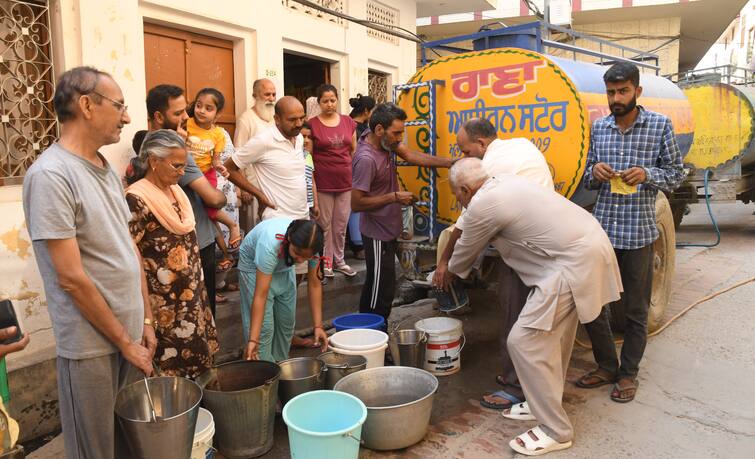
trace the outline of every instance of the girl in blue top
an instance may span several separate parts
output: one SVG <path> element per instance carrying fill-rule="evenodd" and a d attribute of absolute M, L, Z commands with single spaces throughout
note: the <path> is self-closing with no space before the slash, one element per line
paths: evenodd
<path fill-rule="evenodd" d="M 240 247 L 238 268 L 240 280 L 241 310 L 244 335 L 247 342 L 244 353 L 244 360 L 263 360 L 275 362 L 287 359 L 294 330 L 297 292 L 295 265 L 308 260 L 308 293 L 314 328 L 315 341 L 321 344 L 323 352 L 327 346 L 327 336 L 322 326 L 322 265 L 318 260 L 323 248 L 323 232 L 315 222 L 310 220 L 293 220 L 289 218 L 274 218 L 259 223 L 246 237 Z"/>

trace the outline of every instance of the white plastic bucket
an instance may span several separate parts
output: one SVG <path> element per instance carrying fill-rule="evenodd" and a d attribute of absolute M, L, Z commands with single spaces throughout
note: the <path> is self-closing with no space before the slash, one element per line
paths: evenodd
<path fill-rule="evenodd" d="M 459 371 L 461 367 L 461 354 L 465 341 L 462 329 L 462 321 L 446 317 L 434 317 L 420 320 L 415 323 L 415 329 L 426 332 L 428 336 L 425 356 L 424 369 L 438 376 L 450 375 Z"/>
<path fill-rule="evenodd" d="M 380 367 L 384 366 L 385 352 L 389 344 L 385 343 L 383 345 L 373 349 L 364 351 L 355 351 L 336 347 L 331 344 L 328 349 L 338 353 L 348 355 L 361 355 L 367 360 L 366 369 Z"/>
<path fill-rule="evenodd" d="M 215 431 L 214 419 L 210 411 L 200 407 L 196 424 L 192 450 L 191 459 L 209 459 L 214 456 L 213 439 Z"/>
<path fill-rule="evenodd" d="M 368 329 L 351 329 L 337 332 L 329 338 L 330 344 L 341 349 L 356 351 L 365 351 L 377 348 L 388 342 L 388 335 L 380 330 Z"/>

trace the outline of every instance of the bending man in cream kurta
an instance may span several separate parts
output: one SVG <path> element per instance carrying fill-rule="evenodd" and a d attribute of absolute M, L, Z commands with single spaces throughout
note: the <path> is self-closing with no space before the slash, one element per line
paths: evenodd
<path fill-rule="evenodd" d="M 498 251 L 504 262 L 516 272 L 525 284 L 533 289 L 508 339 L 508 347 L 527 400 L 504 412 L 505 417 L 524 420 L 538 419 L 539 425 L 511 440 L 509 445 L 520 454 L 537 455 L 570 447 L 573 439 L 573 428 L 562 406 L 563 389 L 578 322 L 586 323 L 595 319 L 604 305 L 619 298 L 622 289 L 620 274 L 611 244 L 598 222 L 587 212 L 562 196 L 544 189 L 527 179 L 511 174 L 489 179 L 479 159 L 468 158 L 458 161 L 450 171 L 451 187 L 458 201 L 466 208 L 464 230 L 456 245 L 448 267 L 451 272 L 462 277 L 468 276 L 478 255 L 491 243 Z"/>

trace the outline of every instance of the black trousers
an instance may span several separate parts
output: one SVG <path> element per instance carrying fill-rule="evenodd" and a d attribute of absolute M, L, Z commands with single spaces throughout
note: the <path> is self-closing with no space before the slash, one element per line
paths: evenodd
<path fill-rule="evenodd" d="M 624 291 L 618 302 L 622 303 L 626 318 L 625 323 L 624 340 L 619 361 L 609 320 L 609 305 L 604 307 L 596 321 L 584 325 L 591 339 L 594 357 L 600 368 L 622 377 L 634 377 L 638 374 L 639 366 L 647 343 L 647 322 L 652 288 L 653 262 L 653 254 L 652 243 L 642 248 L 629 250 L 614 249 L 620 270 Z"/>
<path fill-rule="evenodd" d="M 505 264 L 501 262 L 498 284 L 498 295 L 501 311 L 500 352 L 502 368 L 501 376 L 506 384 L 505 390 L 512 395 L 524 400 L 524 394 L 508 349 L 507 339 L 511 331 L 527 301 L 531 289 L 522 282 L 517 273 Z"/>
<path fill-rule="evenodd" d="M 200 250 L 200 255 L 203 274 L 205 286 L 211 310 L 214 318 L 216 315 L 216 305 L 215 301 L 216 291 L 215 273 L 216 271 L 215 242 Z"/>
<path fill-rule="evenodd" d="M 397 247 L 397 241 L 384 241 L 373 239 L 363 235 L 367 272 L 360 299 L 360 313 L 374 313 L 383 316 L 387 322 L 395 294 L 396 282 L 395 266 Z"/>

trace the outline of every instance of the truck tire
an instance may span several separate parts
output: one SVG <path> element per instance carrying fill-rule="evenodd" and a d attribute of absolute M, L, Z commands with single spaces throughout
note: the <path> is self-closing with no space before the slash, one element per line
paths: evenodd
<path fill-rule="evenodd" d="M 663 317 L 671 298 L 672 285 L 675 269 L 676 241 L 674 219 L 669 201 L 663 193 L 658 193 L 655 204 L 656 212 L 656 224 L 659 231 L 659 237 L 653 244 L 653 273 L 651 299 L 648 317 L 648 331 L 652 332 L 656 330 L 662 325 Z"/>
<path fill-rule="evenodd" d="M 656 210 L 656 224 L 660 235 L 653 244 L 653 265 L 651 298 L 648 316 L 648 333 L 652 332 L 658 329 L 662 324 L 664 314 L 671 297 L 671 288 L 675 267 L 675 236 L 674 221 L 669 201 L 663 193 L 658 193 L 655 204 Z M 625 316 L 622 302 L 610 303 L 612 329 L 623 331 L 625 323 Z"/>

